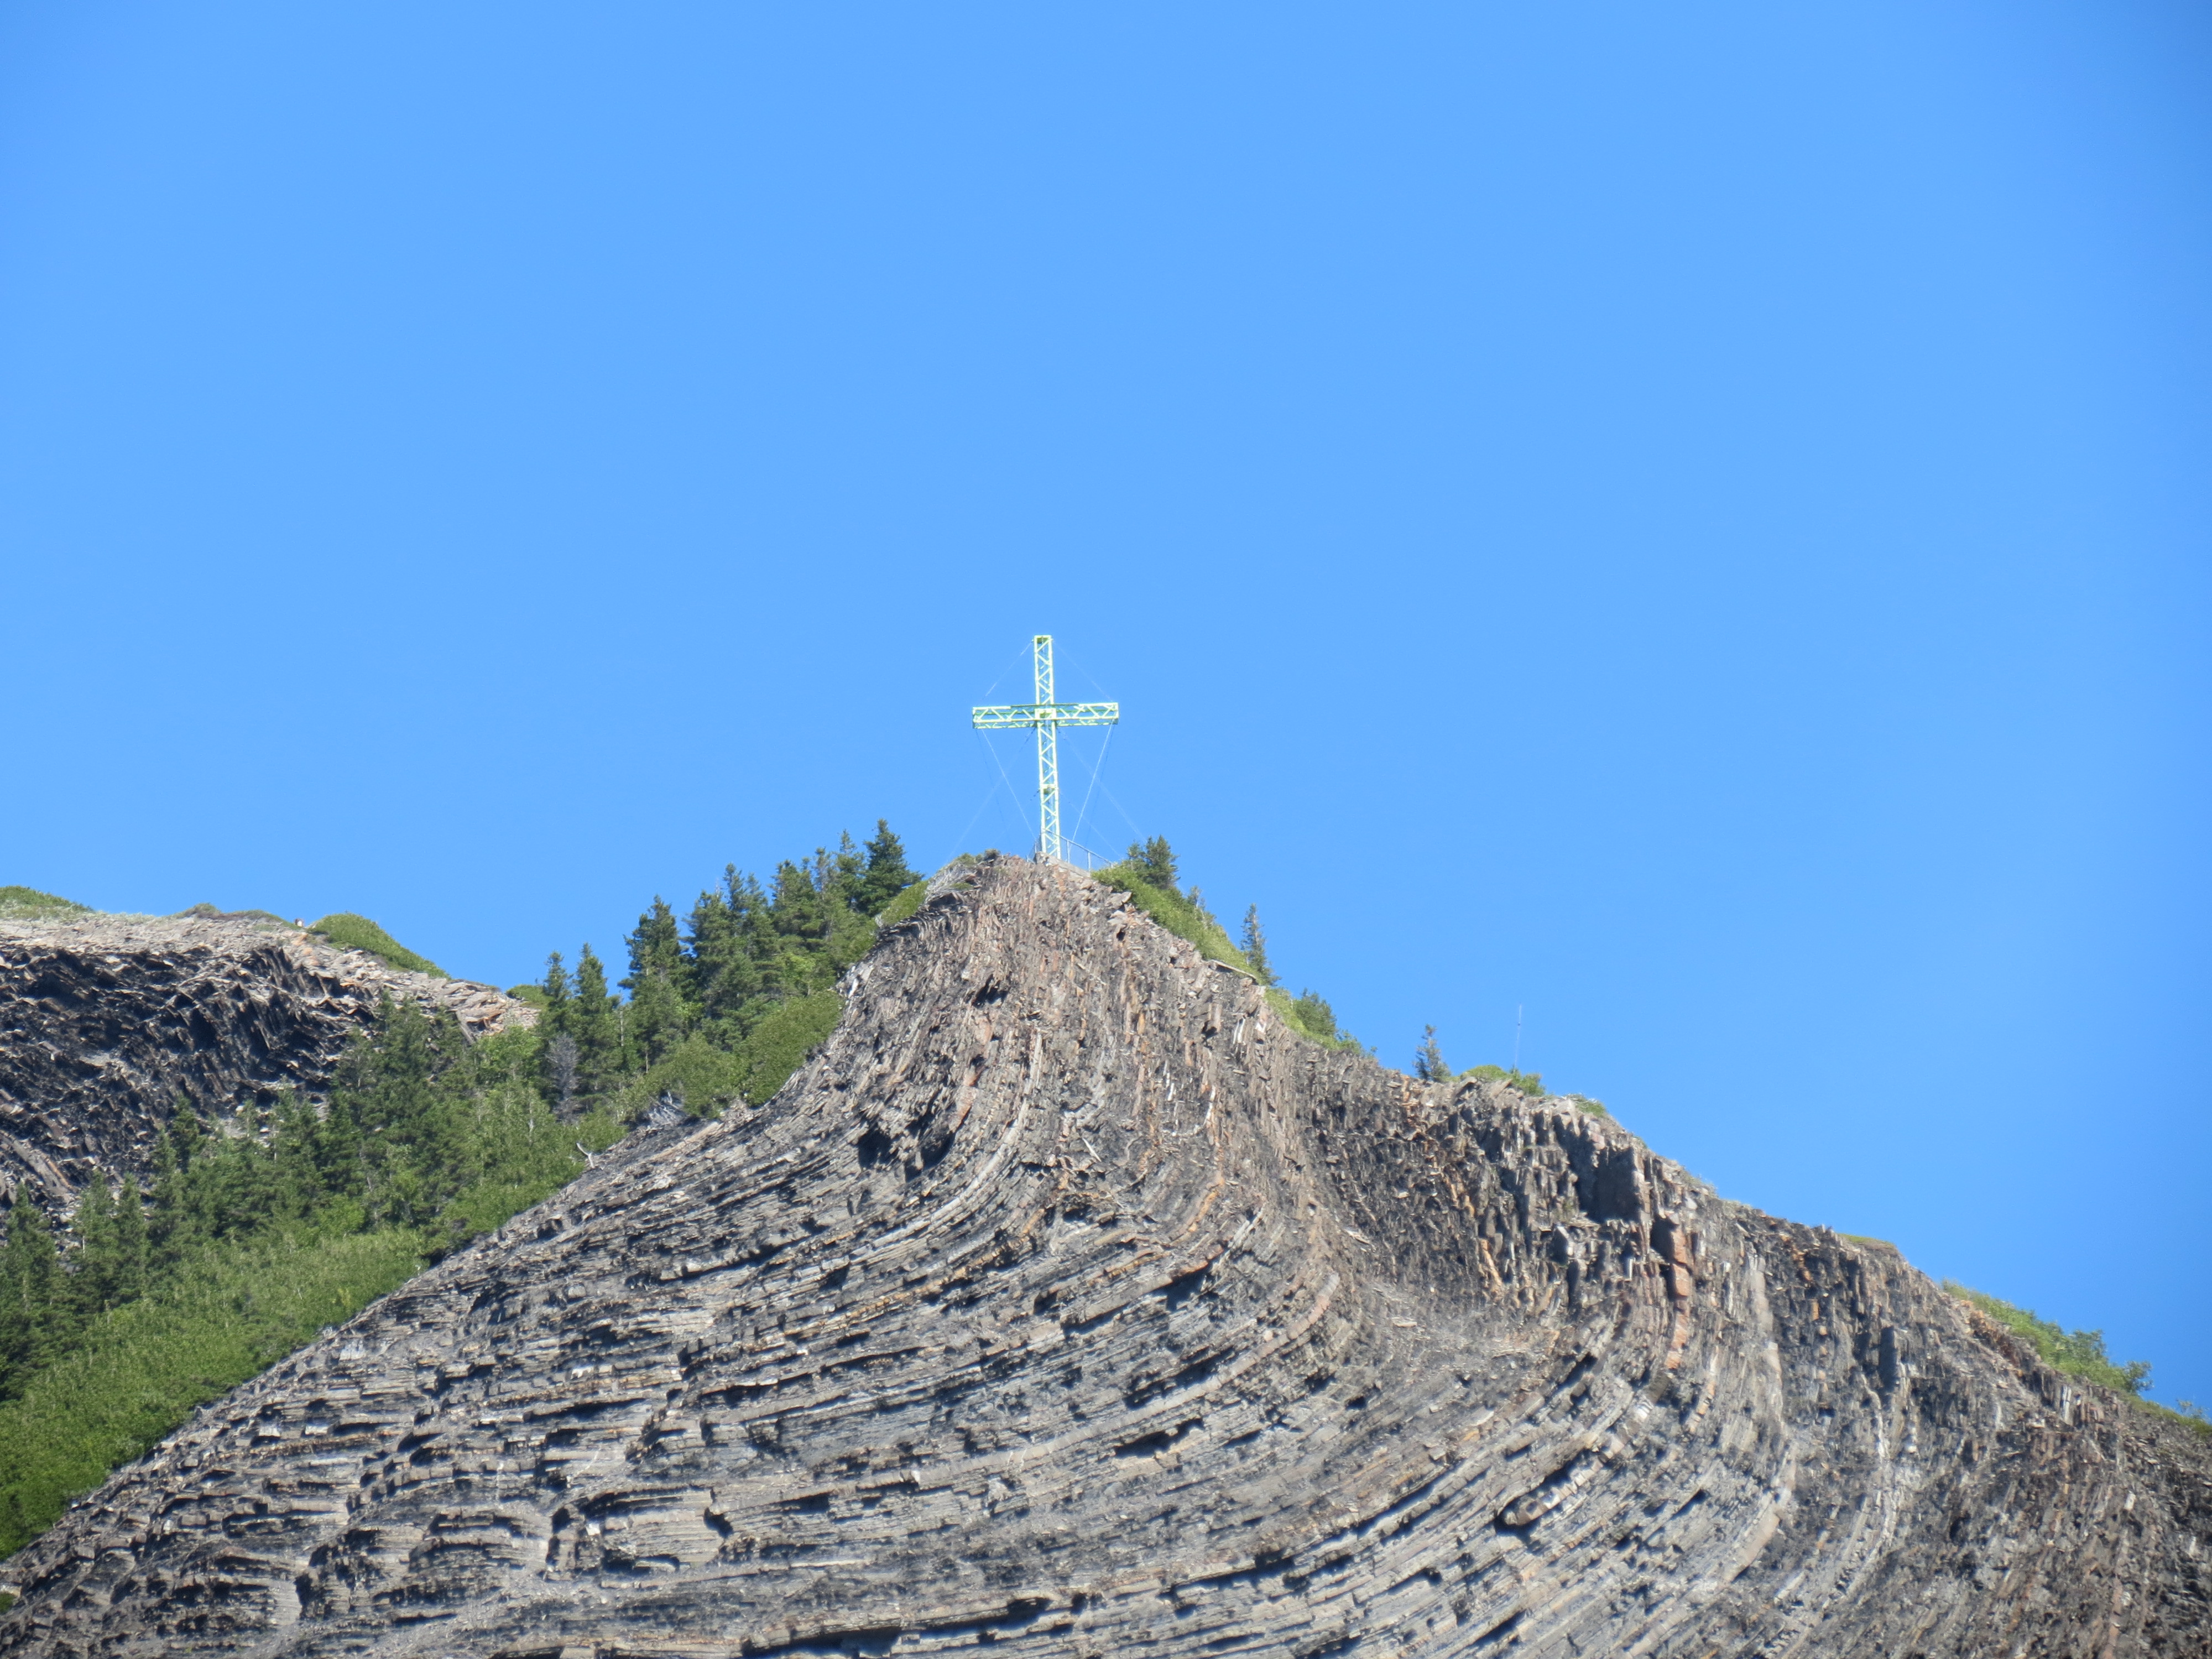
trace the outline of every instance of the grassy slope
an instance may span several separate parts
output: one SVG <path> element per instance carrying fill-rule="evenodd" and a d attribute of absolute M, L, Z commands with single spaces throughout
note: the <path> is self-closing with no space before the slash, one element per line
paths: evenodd
<path fill-rule="evenodd" d="M 237 1251 L 206 1251 L 161 1293 L 119 1309 L 99 1321 L 86 1347 L 34 1376 L 23 1395 L 0 1410 L 0 1553 L 11 1553 L 57 1520 L 70 1496 L 98 1486 L 111 1469 L 144 1454 L 204 1402 L 220 1396 L 312 1338 L 324 1325 L 342 1322 L 419 1269 L 423 1240 L 410 1230 L 319 1238 L 288 1237 Z"/>
<path fill-rule="evenodd" d="M 1238 950 L 1216 920 L 1180 895 L 1166 891 L 1146 881 L 1133 866 L 1123 863 L 1093 872 L 1095 880 L 1126 893 L 1139 908 L 1172 933 L 1193 944 L 1206 958 L 1223 963 L 1259 982 L 1259 976 L 1249 960 Z M 1265 996 L 1285 1026 L 1307 1039 L 1330 1048 L 1362 1048 L 1356 1038 L 1311 1030 L 1300 1019 L 1292 1000 L 1277 987 L 1265 987 Z"/>
<path fill-rule="evenodd" d="M 310 1340 L 325 1326 L 342 1322 L 421 1270 L 427 1257 L 491 1229 L 558 1189 L 582 1170 L 582 1159 L 571 1157 L 543 1174 L 486 1181 L 460 1194 L 444 1214 L 437 1238 L 405 1227 L 355 1231 L 350 1217 L 334 1215 L 325 1231 L 302 1228 L 239 1244 L 203 1247 L 151 1294 L 100 1317 L 78 1351 L 32 1376 L 21 1396 L 0 1407 L 0 1556 L 11 1553 L 54 1522 L 70 1498 L 97 1487 L 113 1468 L 143 1454 L 186 1420 L 196 1407 L 225 1394 Z M 574 1126 L 586 1144 L 604 1150 L 621 1132 L 602 1114 Z"/>
<path fill-rule="evenodd" d="M 350 913 L 333 913 L 313 924 L 311 931 L 326 937 L 343 948 L 362 951 L 375 956 L 397 969 L 425 973 L 440 979 L 450 976 L 432 961 L 403 946 L 373 920 Z"/>
<path fill-rule="evenodd" d="M 2031 1311 L 1951 1280 L 1944 1280 L 1942 1288 L 2027 1342 L 2045 1363 L 2063 1373 L 2121 1395 L 2138 1407 L 2212 1438 L 2212 1423 L 2202 1408 L 2185 1400 L 2179 1411 L 2142 1397 L 2142 1389 L 2150 1385 L 2150 1366 L 2145 1362 L 2115 1363 L 2106 1352 L 2102 1331 L 2080 1330 L 2070 1333 Z"/>
<path fill-rule="evenodd" d="M 89 907 L 22 885 L 0 886 L 0 918 L 33 920 L 94 914 Z"/>

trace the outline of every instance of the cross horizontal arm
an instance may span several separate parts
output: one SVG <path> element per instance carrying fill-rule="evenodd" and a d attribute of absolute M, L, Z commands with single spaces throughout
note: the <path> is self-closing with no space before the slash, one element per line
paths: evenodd
<path fill-rule="evenodd" d="M 978 707 L 972 709 L 972 725 L 978 729 L 1000 729 L 1047 726 L 1100 726 L 1118 723 L 1118 702 L 1091 702 L 1088 703 L 1054 703 Z"/>

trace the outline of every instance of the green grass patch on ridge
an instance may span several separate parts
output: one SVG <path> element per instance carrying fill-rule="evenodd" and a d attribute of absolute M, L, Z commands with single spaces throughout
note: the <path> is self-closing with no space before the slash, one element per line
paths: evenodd
<path fill-rule="evenodd" d="M 374 921 L 352 913 L 333 913 L 313 924 L 310 931 L 325 937 L 342 948 L 361 951 L 377 957 L 390 966 L 402 970 L 424 973 L 439 979 L 451 977 L 432 961 L 403 946 Z"/>
<path fill-rule="evenodd" d="M 889 927 L 904 921 L 918 913 L 927 896 L 928 881 L 924 879 L 914 882 L 901 890 L 876 920 L 878 927 Z"/>
<path fill-rule="evenodd" d="M 2142 1397 L 2142 1390 L 2150 1386 L 2151 1364 L 2145 1361 L 2117 1362 L 2108 1355 L 2101 1330 L 2068 1331 L 2027 1310 L 1946 1279 L 1942 1289 L 1989 1316 L 2004 1328 L 2026 1340 L 2045 1363 L 2063 1373 L 2121 1394 L 2143 1411 L 2212 1439 L 2212 1418 L 2192 1401 L 2181 1400 L 2177 1409 Z"/>
<path fill-rule="evenodd" d="M 22 885 L 0 886 L 0 919 L 38 920 L 97 914 L 88 906 Z"/>
<path fill-rule="evenodd" d="M 1205 957 L 1226 964 L 1262 985 L 1267 1000 L 1287 1028 L 1310 1041 L 1335 1048 L 1364 1048 L 1357 1040 L 1336 1030 L 1324 1003 L 1310 993 L 1295 1000 L 1278 987 L 1268 985 L 1212 915 L 1180 893 L 1165 890 L 1146 878 L 1134 865 L 1125 861 L 1092 872 L 1095 880 L 1127 894 L 1133 904 L 1170 932 L 1194 945 Z"/>
<path fill-rule="evenodd" d="M 2151 1368 L 2148 1362 L 2115 1363 L 2106 1352 L 2101 1330 L 2077 1330 L 2070 1333 L 2022 1308 L 1947 1279 L 1942 1286 L 1948 1293 L 1976 1308 L 2006 1329 L 2027 1340 L 2045 1363 L 2063 1373 L 2136 1398 L 2149 1383 Z"/>

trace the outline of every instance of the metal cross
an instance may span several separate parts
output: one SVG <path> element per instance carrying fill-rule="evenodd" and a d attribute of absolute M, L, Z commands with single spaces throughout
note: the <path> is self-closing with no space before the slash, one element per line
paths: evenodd
<path fill-rule="evenodd" d="M 1063 726 L 1109 726 L 1118 722 L 1119 708 L 1116 702 L 1057 703 L 1054 700 L 1052 635 L 1034 635 L 1036 701 L 1031 703 L 973 708 L 972 724 L 978 730 L 1000 730 L 1033 726 L 1036 730 L 1040 806 L 1040 832 L 1036 851 L 1039 860 L 1059 860 L 1062 858 L 1057 758 L 1057 730 Z"/>

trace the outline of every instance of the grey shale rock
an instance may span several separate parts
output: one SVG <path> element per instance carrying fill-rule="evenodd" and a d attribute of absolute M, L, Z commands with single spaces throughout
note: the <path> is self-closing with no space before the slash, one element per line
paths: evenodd
<path fill-rule="evenodd" d="M 202 1109 L 226 1115 L 247 1099 L 292 1087 L 319 1096 L 346 1039 L 368 1018 L 383 993 L 455 1013 L 471 1036 L 536 1018 L 534 1011 L 489 986 L 395 970 L 368 953 L 341 950 L 300 928 L 241 915 L 153 917 L 95 914 L 54 920 L 0 919 L 0 1189 L 11 1194 L 19 1182 L 64 1206 L 94 1170 L 145 1175 L 155 1140 L 183 1094 Z"/>
<path fill-rule="evenodd" d="M 8 1564 L 24 1600 L 0 1625 L 6 1655 L 731 1656 L 989 1650 L 1044 1655 L 2169 1655 L 2206 1651 L 2208 1462 L 2194 1435 L 2051 1374 L 1896 1256 L 1723 1200 L 1608 1121 L 1471 1083 L 1430 1087 L 1285 1033 L 1248 979 L 1206 962 L 1080 873 L 999 860 L 894 929 L 850 975 L 839 1030 L 767 1109 L 616 1158 L 215 1406 Z"/>

